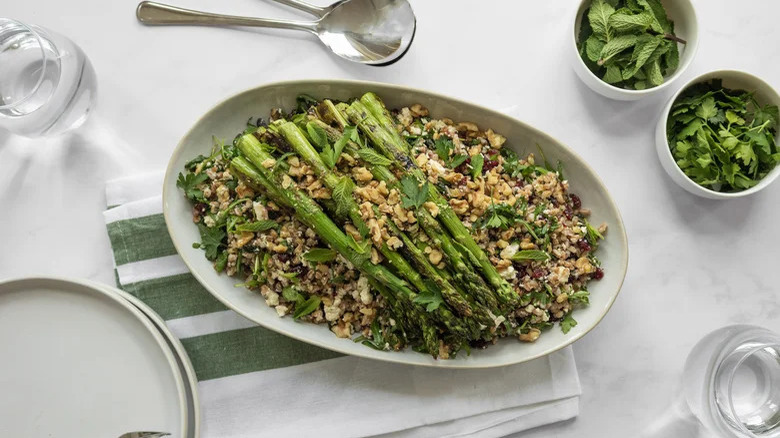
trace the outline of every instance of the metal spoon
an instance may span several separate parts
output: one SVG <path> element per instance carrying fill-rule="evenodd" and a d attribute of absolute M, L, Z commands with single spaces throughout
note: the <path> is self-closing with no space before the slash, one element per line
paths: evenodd
<path fill-rule="evenodd" d="M 308 4 L 298 0 L 274 0 L 319 17 L 316 21 L 308 22 L 222 15 L 185 9 L 149 1 L 144 1 L 139 4 L 136 13 L 137 17 L 142 23 L 150 25 L 191 25 L 264 27 L 303 30 L 314 34 L 337 55 L 348 60 L 373 65 L 388 65 L 400 59 L 407 51 L 414 37 L 416 26 L 416 19 L 408 0 L 342 0 L 324 8 Z"/>

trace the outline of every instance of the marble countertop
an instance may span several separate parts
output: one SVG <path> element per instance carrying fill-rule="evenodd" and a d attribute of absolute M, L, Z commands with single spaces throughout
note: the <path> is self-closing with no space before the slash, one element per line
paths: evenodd
<path fill-rule="evenodd" d="M 661 107 L 682 82 L 708 70 L 727 68 L 746 70 L 780 87 L 780 28 L 776 24 L 780 3 L 775 0 L 753 0 L 736 9 L 730 0 L 695 0 L 700 22 L 700 50 L 693 64 L 678 82 L 663 93 L 632 104 L 605 100 L 585 87 L 570 68 L 565 47 L 574 0 L 552 2 L 412 0 L 419 26 L 414 44 L 404 60 L 384 68 L 350 64 L 328 53 L 312 36 L 287 32 L 141 26 L 134 18 L 135 1 L 78 0 L 67 2 L 32 0 L 5 4 L 3 15 L 55 29 L 76 41 L 90 57 L 99 77 L 99 101 L 94 115 L 80 130 L 60 138 L 31 140 L 0 132 L 0 279 L 38 274 L 75 276 L 113 283 L 110 249 L 102 217 L 105 180 L 164 167 L 175 144 L 188 127 L 215 102 L 240 90 L 271 81 L 305 78 L 350 78 L 398 83 L 436 91 L 504 111 L 555 136 L 587 159 L 603 179 L 622 211 L 629 236 L 631 261 L 622 294 L 601 324 L 573 347 L 584 387 L 579 418 L 526 433 L 523 437 L 633 436 L 647 430 L 673 400 L 682 365 L 690 348 L 710 330 L 732 323 L 753 323 L 780 331 L 780 302 L 774 277 L 780 255 L 780 183 L 750 198 L 724 202 L 699 199 L 683 191 L 665 175 L 654 152 L 653 132 Z M 300 16 L 281 6 L 256 0 L 209 1 L 179 0 L 177 4 L 232 13 L 293 18 Z"/>

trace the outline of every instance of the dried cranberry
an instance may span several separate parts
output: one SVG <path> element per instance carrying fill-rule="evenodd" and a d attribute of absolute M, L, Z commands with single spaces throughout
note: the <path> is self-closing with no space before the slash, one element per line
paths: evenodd
<path fill-rule="evenodd" d="M 583 251 L 587 252 L 591 250 L 592 248 L 588 241 L 585 239 L 581 239 L 577 242 L 577 246 Z"/>
<path fill-rule="evenodd" d="M 574 194 L 569 194 L 570 198 L 572 202 L 572 204 L 575 210 L 579 210 L 582 206 L 582 204 L 581 200 L 578 196 Z"/>
<path fill-rule="evenodd" d="M 497 160 L 489 160 L 485 162 L 484 163 L 483 168 L 483 172 L 487 172 L 494 168 L 499 164 Z"/>
<path fill-rule="evenodd" d="M 532 273 L 532 277 L 536 279 L 542 278 L 544 275 L 544 271 L 540 268 L 535 268 Z"/>
<path fill-rule="evenodd" d="M 525 186 L 526 184 L 524 180 L 522 179 L 517 179 L 515 183 L 515 186 L 519 188 L 521 188 Z"/>
<path fill-rule="evenodd" d="M 603 269 L 600 268 L 596 268 L 596 270 L 593 274 L 592 278 L 596 280 L 600 280 L 604 277 L 604 273 Z"/>
<path fill-rule="evenodd" d="M 468 181 L 466 177 L 464 176 L 459 180 L 458 185 L 466 185 L 467 181 Z"/>
<path fill-rule="evenodd" d="M 193 208 L 194 212 L 198 214 L 199 215 L 203 215 L 206 211 L 208 206 L 204 203 L 196 203 Z"/>
<path fill-rule="evenodd" d="M 564 209 L 564 214 L 567 219 L 571 220 L 573 217 L 573 211 L 571 207 L 572 206 L 567 205 Z"/>

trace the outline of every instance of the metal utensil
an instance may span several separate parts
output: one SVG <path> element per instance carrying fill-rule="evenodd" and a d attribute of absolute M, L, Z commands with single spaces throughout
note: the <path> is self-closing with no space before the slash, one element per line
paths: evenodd
<path fill-rule="evenodd" d="M 139 431 L 135 432 L 129 432 L 122 435 L 118 438 L 160 438 L 166 436 L 170 436 L 170 433 L 160 432 L 150 432 Z"/>
<path fill-rule="evenodd" d="M 223 15 L 185 9 L 149 1 L 144 1 L 139 4 L 136 13 L 138 20 L 147 25 L 197 25 L 220 26 L 243 26 L 277 28 L 307 31 L 314 34 L 337 55 L 348 60 L 373 65 L 388 65 L 398 60 L 406 53 L 414 37 L 416 26 L 416 19 L 408 0 L 341 0 L 328 7 L 319 7 L 297 0 L 274 0 L 319 17 L 317 21 L 307 22 Z"/>

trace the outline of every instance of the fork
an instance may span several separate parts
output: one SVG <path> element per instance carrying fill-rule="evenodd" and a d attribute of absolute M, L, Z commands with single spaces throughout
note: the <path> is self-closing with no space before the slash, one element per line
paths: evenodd
<path fill-rule="evenodd" d="M 138 431 L 136 432 L 130 432 L 122 434 L 119 438 L 158 438 L 171 435 L 169 433 L 161 432 Z"/>

